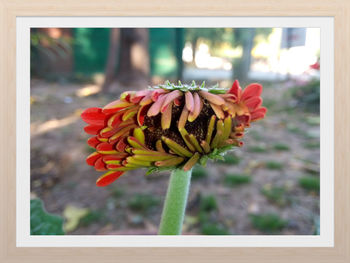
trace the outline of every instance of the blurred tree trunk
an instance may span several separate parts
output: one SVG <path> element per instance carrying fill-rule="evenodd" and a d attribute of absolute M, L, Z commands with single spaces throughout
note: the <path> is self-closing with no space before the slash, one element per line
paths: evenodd
<path fill-rule="evenodd" d="M 112 28 L 110 32 L 110 41 L 107 62 L 105 72 L 105 80 L 103 86 L 103 90 L 108 90 L 109 86 L 111 85 L 115 78 L 115 75 L 117 64 L 119 54 L 120 38 L 120 29 L 116 28 Z"/>
<path fill-rule="evenodd" d="M 148 80 L 150 71 L 149 50 L 149 30 L 144 28 L 126 28 L 121 30 L 121 50 L 119 62 L 119 68 L 118 72 L 117 77 L 119 81 L 125 84 L 135 81 L 140 80 Z"/>
<path fill-rule="evenodd" d="M 184 46 L 184 29 L 182 28 L 177 28 L 175 29 L 176 41 L 176 50 L 177 68 L 177 79 L 180 80 L 182 79 L 183 73 L 183 66 L 182 53 Z"/>
<path fill-rule="evenodd" d="M 239 62 L 234 69 L 234 78 L 236 78 L 245 83 L 248 79 L 248 74 L 250 70 L 251 62 L 251 52 L 253 47 L 253 43 L 255 35 L 255 29 L 253 28 L 249 28 L 241 31 L 241 34 L 239 34 L 239 40 L 242 44 L 243 49 L 242 56 Z"/>
<path fill-rule="evenodd" d="M 105 72 L 106 74 L 104 86 L 104 90 L 108 90 L 112 83 L 116 81 L 127 86 L 133 85 L 133 83 L 148 83 L 150 71 L 149 50 L 148 48 L 149 44 L 149 30 L 144 28 L 123 28 L 121 29 L 112 29 L 111 32 L 109 53 Z"/>

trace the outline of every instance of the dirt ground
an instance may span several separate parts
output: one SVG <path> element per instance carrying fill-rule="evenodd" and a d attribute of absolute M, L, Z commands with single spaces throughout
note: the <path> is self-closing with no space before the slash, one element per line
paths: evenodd
<path fill-rule="evenodd" d="M 189 234 L 230 234 L 245 235 L 256 234 L 311 235 L 317 233 L 319 218 L 319 194 L 317 190 L 302 183 L 303 178 L 319 178 L 319 126 L 317 114 L 308 113 L 298 109 L 290 110 L 290 100 L 286 98 L 287 83 L 267 84 L 263 92 L 264 101 L 269 110 L 265 120 L 253 124 L 243 140 L 246 145 L 229 154 L 234 157 L 234 164 L 210 162 L 200 176 L 193 177 L 184 227 L 184 231 Z M 118 95 L 95 93 L 99 88 L 93 85 L 71 84 L 60 85 L 33 79 L 31 86 L 31 188 L 32 196 L 42 199 L 47 211 L 66 217 L 67 207 L 73 207 L 77 211 L 84 209 L 89 212 L 80 218 L 79 224 L 69 229 L 66 234 L 77 235 L 110 234 L 156 234 L 169 175 L 164 173 L 145 176 L 145 170 L 130 171 L 108 187 L 101 188 L 95 187 L 95 181 L 101 174 L 85 163 L 85 159 L 91 151 L 85 142 L 88 137 L 83 131 L 84 124 L 80 117 L 82 110 L 88 107 L 102 106 L 115 99 Z M 242 175 L 250 178 L 238 182 L 236 177 Z M 230 175 L 236 176 L 230 181 Z"/>

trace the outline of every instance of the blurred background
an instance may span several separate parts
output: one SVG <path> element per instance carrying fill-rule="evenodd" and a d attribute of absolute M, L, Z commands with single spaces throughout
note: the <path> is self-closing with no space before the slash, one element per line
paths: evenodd
<path fill-rule="evenodd" d="M 95 181 L 101 174 L 85 163 L 85 159 L 93 150 L 85 143 L 89 136 L 83 132 L 84 123 L 80 118 L 81 111 L 89 107 L 101 107 L 114 100 L 124 91 L 144 89 L 149 85 L 157 85 L 167 80 L 186 83 L 197 82 L 229 88 L 235 79 L 239 79 L 242 87 L 252 82 L 260 82 L 263 86 L 263 105 L 269 109 L 264 120 L 253 124 L 243 140 L 246 145 L 226 155 L 224 161 L 208 164 L 206 168 L 195 166 L 184 226 L 184 234 L 225 235 L 273 234 L 282 235 L 319 235 L 319 176 L 320 132 L 319 128 L 320 68 L 320 30 L 316 28 L 85 28 L 32 28 L 31 34 L 31 234 L 62 234 L 79 235 L 110 234 L 156 234 L 169 178 L 168 172 L 145 176 L 145 170 L 130 171 L 110 186 L 99 188 L 95 186 Z"/>

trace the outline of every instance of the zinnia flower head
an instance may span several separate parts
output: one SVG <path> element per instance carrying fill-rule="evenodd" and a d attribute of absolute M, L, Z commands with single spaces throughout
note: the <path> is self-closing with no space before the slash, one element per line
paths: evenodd
<path fill-rule="evenodd" d="M 244 135 L 245 128 L 250 127 L 250 123 L 265 117 L 266 108 L 261 107 L 262 101 L 261 97 L 262 85 L 255 83 L 249 85 L 242 91 L 237 79 L 229 90 L 224 90 L 217 87 L 205 88 L 203 83 L 200 87 L 193 82 L 192 85 L 185 85 L 180 82 L 176 85 L 168 83 L 140 91 L 129 91 L 122 93 L 119 99 L 112 102 L 102 108 L 87 108 L 80 117 L 89 125 L 84 128 L 86 133 L 93 135 L 86 143 L 97 150 L 85 159 L 89 165 L 94 166 L 96 171 L 106 171 L 96 182 L 97 186 L 105 186 L 116 180 L 126 171 L 141 168 L 149 168 L 149 173 L 156 170 L 180 168 L 188 171 L 198 162 L 204 165 L 209 158 L 214 159 L 222 158 L 222 154 L 233 147 L 239 147 L 243 145 L 241 141 Z"/>

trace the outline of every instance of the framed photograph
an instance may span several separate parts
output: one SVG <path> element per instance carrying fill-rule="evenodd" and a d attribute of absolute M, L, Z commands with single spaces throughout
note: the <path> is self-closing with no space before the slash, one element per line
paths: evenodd
<path fill-rule="evenodd" d="M 159 262 L 196 261 L 281 262 L 334 262 L 349 262 L 349 230 L 346 223 L 349 218 L 349 180 L 346 174 L 349 131 L 347 97 L 349 46 L 348 19 L 343 11 L 350 8 L 344 0 L 330 5 L 314 2 L 313 8 L 304 3 L 274 4 L 253 1 L 212 6 L 210 2 L 196 3 L 190 0 L 184 8 L 174 1 L 160 8 L 154 3 L 140 7 L 137 2 L 120 3 L 117 9 L 111 2 L 95 3 L 74 2 L 61 7 L 58 2 L 38 4 L 32 0 L 23 5 L 7 2 L 1 7 L 2 33 L 1 115 L 5 125 L 1 130 L 2 150 L 2 219 L 1 256 L 5 262 L 52 262 L 58 260 L 87 262 L 120 260 Z"/>

